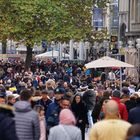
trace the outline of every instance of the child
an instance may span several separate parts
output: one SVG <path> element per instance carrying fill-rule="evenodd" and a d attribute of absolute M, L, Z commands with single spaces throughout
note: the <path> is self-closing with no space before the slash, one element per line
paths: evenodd
<path fill-rule="evenodd" d="M 16 99 L 14 95 L 9 95 L 7 98 L 7 104 L 11 106 L 13 106 L 16 101 Z"/>
<path fill-rule="evenodd" d="M 46 125 L 44 113 L 44 107 L 41 105 L 35 105 L 34 110 L 38 112 L 39 116 L 40 126 L 40 139 L 38 140 L 46 140 Z"/>

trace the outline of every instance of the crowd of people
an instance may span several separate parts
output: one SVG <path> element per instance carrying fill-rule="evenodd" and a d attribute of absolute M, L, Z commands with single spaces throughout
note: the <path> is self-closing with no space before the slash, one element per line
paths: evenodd
<path fill-rule="evenodd" d="M 23 61 L 5 61 L 1 60 L 0 63 L 0 139 L 5 140 L 81 140 L 85 140 L 85 134 L 88 130 L 90 140 L 139 140 L 140 138 L 140 99 L 138 89 L 139 91 L 139 84 L 132 80 L 125 79 L 122 84 L 122 90 L 119 85 L 120 83 L 112 69 L 111 69 L 109 74 L 102 70 L 87 70 L 82 63 L 74 62 L 64 62 L 56 63 L 58 62 L 36 60 L 32 61 L 31 68 L 27 70 Z"/>

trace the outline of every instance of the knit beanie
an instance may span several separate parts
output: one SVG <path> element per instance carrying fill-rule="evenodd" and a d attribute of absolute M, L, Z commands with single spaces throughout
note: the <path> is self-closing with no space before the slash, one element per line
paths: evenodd
<path fill-rule="evenodd" d="M 114 96 L 112 97 L 120 98 L 120 91 L 118 90 L 114 90 L 112 95 Z"/>
<path fill-rule="evenodd" d="M 59 117 L 60 123 L 60 124 L 69 125 L 75 125 L 76 124 L 76 120 L 71 110 L 67 109 L 63 109 L 60 113 Z"/>

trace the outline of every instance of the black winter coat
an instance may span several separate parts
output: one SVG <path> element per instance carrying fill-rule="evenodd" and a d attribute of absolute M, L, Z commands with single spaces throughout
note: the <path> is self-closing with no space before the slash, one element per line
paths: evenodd
<path fill-rule="evenodd" d="M 140 105 L 135 106 L 137 107 L 131 109 L 129 112 L 128 118 L 128 122 L 130 122 L 132 124 L 140 123 Z"/>
<path fill-rule="evenodd" d="M 95 106 L 96 100 L 96 92 L 95 94 L 94 90 L 90 89 L 86 91 L 85 92 L 83 95 L 83 100 L 86 105 L 88 111 L 89 110 L 93 110 Z"/>
<path fill-rule="evenodd" d="M 87 122 L 87 111 L 86 107 L 84 103 L 80 102 L 81 103 L 76 104 L 78 103 L 72 103 L 71 107 L 72 111 L 74 114 L 77 121 L 77 127 L 79 124 L 79 120 L 83 120 L 82 121 L 83 124 L 87 124 L 88 120 Z"/>
<path fill-rule="evenodd" d="M 3 140 L 18 140 L 17 135 L 16 137 L 15 122 L 11 117 L 7 116 L 8 115 L 2 112 L 0 112 L 0 139 Z"/>

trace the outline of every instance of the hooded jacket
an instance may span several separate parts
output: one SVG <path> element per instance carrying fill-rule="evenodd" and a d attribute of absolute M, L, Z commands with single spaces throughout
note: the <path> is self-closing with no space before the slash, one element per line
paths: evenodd
<path fill-rule="evenodd" d="M 31 104 L 29 102 L 25 101 L 20 101 L 16 102 L 14 106 L 15 108 L 15 117 L 16 129 L 17 135 L 19 139 L 20 140 L 39 140 L 40 134 L 40 130 L 38 114 L 33 110 L 32 111 Z"/>
<path fill-rule="evenodd" d="M 88 111 L 89 110 L 93 110 L 95 106 L 96 100 L 96 95 L 94 91 L 95 90 L 90 89 L 86 91 L 85 92 L 83 95 L 83 100 L 86 105 Z"/>
<path fill-rule="evenodd" d="M 117 102 L 119 107 L 119 111 L 121 118 L 122 119 L 127 121 L 128 119 L 128 114 L 125 104 L 121 103 L 119 98 L 115 97 L 112 97 L 112 101 L 113 100 Z"/>

